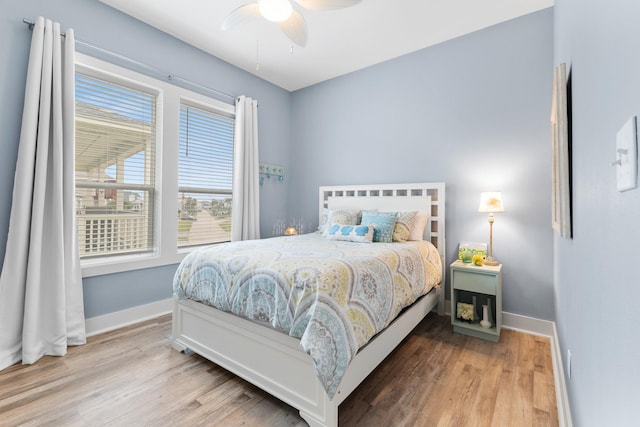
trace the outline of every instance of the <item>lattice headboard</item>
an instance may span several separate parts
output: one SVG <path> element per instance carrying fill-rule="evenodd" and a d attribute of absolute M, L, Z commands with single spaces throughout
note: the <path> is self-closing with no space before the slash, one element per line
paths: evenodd
<path fill-rule="evenodd" d="M 430 212 L 430 220 L 425 231 L 424 239 L 430 241 L 438 250 L 442 264 L 442 286 L 443 294 L 446 274 L 445 206 L 445 184 L 441 182 L 433 183 L 392 184 L 323 186 L 319 187 L 319 218 L 322 218 L 323 208 L 329 207 L 330 202 L 332 206 L 347 207 L 358 207 L 362 209 L 378 208 L 380 210 L 413 210 L 422 209 Z"/>

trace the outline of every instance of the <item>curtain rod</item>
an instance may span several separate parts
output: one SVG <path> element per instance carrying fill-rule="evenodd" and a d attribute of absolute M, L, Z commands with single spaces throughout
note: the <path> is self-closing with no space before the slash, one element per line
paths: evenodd
<path fill-rule="evenodd" d="M 118 59 L 148 70 L 156 74 L 163 75 L 168 81 L 180 81 L 187 85 L 225 97 L 234 101 L 237 97 L 224 92 L 192 81 L 170 73 L 167 73 L 160 69 L 141 62 L 117 53 L 91 44 L 80 40 L 76 38 L 75 42 L 89 49 L 97 51 Z M 35 21 L 23 17 L 23 23 L 26 24 L 31 31 L 35 25 Z M 65 34 L 60 33 L 64 38 Z"/>

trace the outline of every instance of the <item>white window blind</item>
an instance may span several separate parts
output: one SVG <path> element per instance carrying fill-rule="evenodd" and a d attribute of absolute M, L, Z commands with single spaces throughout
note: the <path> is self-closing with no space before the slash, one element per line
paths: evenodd
<path fill-rule="evenodd" d="M 180 119 L 178 206 L 178 246 L 182 247 L 230 241 L 231 222 L 234 118 L 227 115 L 210 111 L 181 103 Z"/>
<path fill-rule="evenodd" d="M 156 133 L 156 110 L 157 94 L 118 83 L 100 79 L 77 72 L 76 77 L 76 144 L 75 149 L 76 205 L 79 249 L 81 258 L 97 257 L 131 253 L 149 252 L 154 250 L 154 210 Z"/>

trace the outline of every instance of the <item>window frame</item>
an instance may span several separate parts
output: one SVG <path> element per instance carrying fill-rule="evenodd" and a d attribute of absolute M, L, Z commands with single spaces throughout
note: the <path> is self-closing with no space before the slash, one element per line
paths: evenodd
<path fill-rule="evenodd" d="M 85 74 L 111 82 L 157 93 L 156 117 L 155 196 L 154 250 L 149 253 L 126 255 L 115 255 L 81 260 L 82 276 L 89 277 L 174 264 L 178 263 L 190 252 L 198 246 L 178 248 L 178 214 L 175 203 L 178 192 L 178 163 L 180 128 L 180 105 L 185 103 L 214 112 L 231 116 L 235 119 L 235 105 L 226 103 L 158 79 L 84 54 L 76 53 L 76 71 Z"/>
<path fill-rule="evenodd" d="M 157 186 L 155 185 L 158 163 L 156 157 L 159 151 L 156 144 L 160 138 L 158 132 L 160 128 L 158 124 L 158 115 L 154 113 L 155 127 L 154 131 L 155 135 L 153 154 L 153 175 L 152 180 L 155 184 L 117 183 L 104 183 L 88 181 L 76 181 L 76 195 L 79 189 L 111 189 L 117 191 L 124 191 L 128 190 L 145 191 L 150 192 L 144 200 L 153 200 L 151 207 L 153 211 L 151 216 L 151 224 L 147 223 L 147 227 L 150 227 L 151 241 L 152 247 L 127 254 L 90 254 L 88 258 L 80 259 L 83 264 L 93 258 L 98 259 L 103 259 L 107 257 L 119 257 L 129 255 L 149 255 L 149 253 L 155 252 L 155 216 L 158 210 L 156 204 Z M 81 67 L 76 67 L 76 73 L 111 84 L 148 94 L 154 97 L 154 109 L 156 112 L 161 99 L 160 92 L 157 88 L 134 81 L 98 72 L 94 69 L 88 69 Z M 76 218 L 76 232 L 79 234 L 81 229 Z M 105 216 L 104 220 L 113 219 L 113 217 Z M 76 113 L 76 125 L 78 117 Z"/>
<path fill-rule="evenodd" d="M 189 108 L 198 109 L 207 113 L 224 117 L 235 121 L 235 114 L 230 114 L 228 112 L 213 108 L 209 105 L 205 105 L 195 100 L 184 97 L 181 97 L 179 107 L 181 111 L 183 106 Z M 177 196 L 180 197 L 180 193 L 184 192 L 193 193 L 222 195 L 227 193 L 224 189 L 216 188 L 202 188 L 180 187 L 178 182 L 177 192 Z M 192 250 L 200 246 L 204 246 L 229 242 L 230 240 L 218 242 L 208 242 L 210 243 L 179 246 L 179 239 L 178 242 L 178 251 L 188 250 Z M 228 193 L 229 196 L 233 197 L 233 190 L 231 189 Z M 179 163 L 180 153 L 178 153 L 178 165 L 177 169 L 179 174 Z M 233 176 L 233 169 L 234 159 L 232 158 L 231 164 Z M 229 240 L 231 237 L 231 233 L 229 233 Z M 234 155 L 235 151 L 231 153 Z"/>

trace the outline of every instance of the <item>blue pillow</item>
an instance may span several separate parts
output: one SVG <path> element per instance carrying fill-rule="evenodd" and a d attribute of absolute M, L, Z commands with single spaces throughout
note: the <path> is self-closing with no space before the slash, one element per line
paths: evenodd
<path fill-rule="evenodd" d="M 368 226 L 364 225 L 348 225 L 332 224 L 327 227 L 327 233 L 326 238 L 330 240 L 341 240 L 345 241 L 369 243 L 373 241 L 374 227 L 371 225 Z"/>
<path fill-rule="evenodd" d="M 373 238 L 373 242 L 391 243 L 393 234 L 397 212 L 392 212 L 363 211 L 361 225 L 371 225 L 375 226 Z"/>

